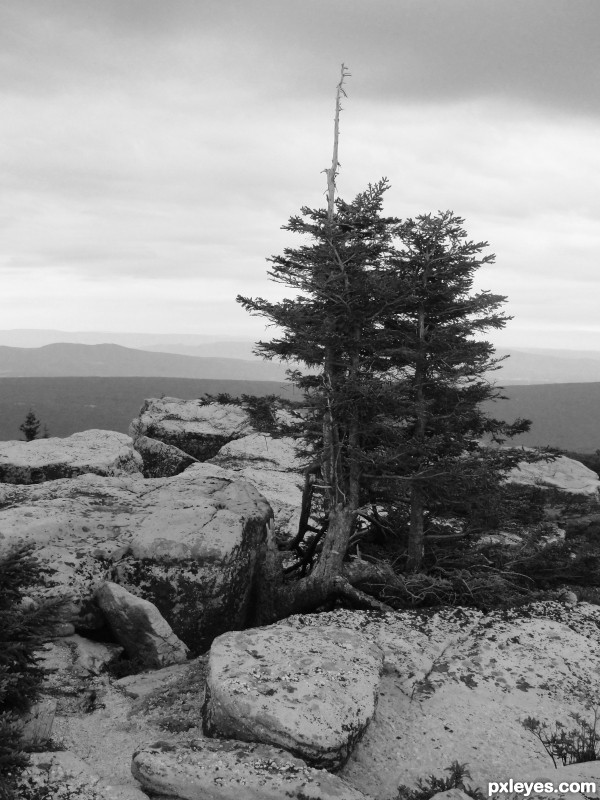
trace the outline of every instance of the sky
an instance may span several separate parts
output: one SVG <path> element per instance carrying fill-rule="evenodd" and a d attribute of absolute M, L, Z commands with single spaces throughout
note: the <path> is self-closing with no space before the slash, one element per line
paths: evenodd
<path fill-rule="evenodd" d="M 600 46 L 600 1 L 590 0 L 4 0 L 0 6 L 0 327 L 203 334 L 217 337 L 264 338 L 264 320 L 249 316 L 235 301 L 236 294 L 277 298 L 291 294 L 268 280 L 266 259 L 299 242 L 280 227 L 303 206 L 325 205 L 325 169 L 331 162 L 335 90 L 342 61 L 349 69 L 340 134 L 338 193 L 348 200 L 385 175 L 391 182 L 384 211 L 402 218 L 449 209 L 463 217 L 470 239 L 487 241 L 497 261 L 479 271 L 475 287 L 508 296 L 505 311 L 514 317 L 504 330 L 489 337 L 497 346 L 600 349 Z"/>

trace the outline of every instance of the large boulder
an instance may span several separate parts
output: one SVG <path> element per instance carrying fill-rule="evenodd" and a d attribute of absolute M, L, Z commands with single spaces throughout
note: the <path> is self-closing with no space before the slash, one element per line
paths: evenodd
<path fill-rule="evenodd" d="M 170 477 L 179 474 L 198 460 L 174 446 L 146 436 L 140 436 L 134 442 L 134 447 L 143 459 L 143 474 L 145 478 Z"/>
<path fill-rule="evenodd" d="M 263 496 L 267 498 L 274 512 L 274 521 L 277 531 L 288 537 L 295 535 L 298 529 L 299 518 L 302 498 L 304 460 L 297 453 L 295 440 L 290 437 L 274 438 L 268 434 L 255 432 L 224 445 L 210 462 L 237 473 L 239 477 L 253 484 Z"/>
<path fill-rule="evenodd" d="M 232 404 L 206 403 L 201 400 L 184 400 L 168 397 L 157 399 L 147 399 L 130 426 L 129 431 L 134 441 L 143 435 L 176 447 L 199 461 L 205 461 L 216 455 L 221 447 L 231 441 L 251 433 L 252 429 L 247 412 L 241 406 Z"/>
<path fill-rule="evenodd" d="M 600 670 L 600 608 L 582 602 L 571 608 L 547 600 L 516 609 L 487 613 L 458 608 L 385 614 L 339 611 L 313 616 L 295 617 L 281 624 L 320 637 L 322 629 L 337 625 L 379 645 L 384 653 L 384 668 L 380 685 L 376 716 L 339 774 L 353 786 L 378 798 L 395 797 L 400 783 L 415 787 L 416 781 L 429 775 L 448 776 L 444 771 L 454 760 L 467 765 L 475 784 L 487 794 L 487 782 L 511 777 L 515 780 L 553 770 L 552 762 L 538 739 L 521 724 L 528 717 L 534 717 L 554 728 L 557 721 L 569 731 L 577 726 L 571 715 L 578 712 L 588 723 L 594 720 L 591 708 L 597 696 L 597 676 Z"/>
<path fill-rule="evenodd" d="M 213 800 L 336 800 L 368 800 L 366 795 L 352 787 L 343 780 L 325 771 L 308 767 L 305 762 L 280 749 L 262 744 L 247 744 L 236 741 L 214 741 L 196 738 L 187 744 L 172 744 L 164 741 L 135 751 L 132 762 L 132 774 L 152 796 L 160 795 L 187 800 L 206 798 Z"/>
<path fill-rule="evenodd" d="M 566 456 L 559 456 L 550 462 L 542 461 L 531 463 L 523 462 L 509 472 L 507 476 L 508 482 L 516 484 L 556 489 L 573 494 L 578 494 L 586 496 L 597 496 L 600 488 L 600 481 L 596 473 L 579 462 Z"/>
<path fill-rule="evenodd" d="M 31 486 L 0 485 L 0 550 L 18 542 L 35 542 L 39 559 L 56 571 L 50 593 L 72 596 L 72 621 L 81 630 L 102 625 L 102 617 L 92 595 L 97 587 L 107 579 L 120 584 L 134 594 L 155 604 L 176 634 L 195 652 L 207 647 L 215 636 L 225 631 L 243 627 L 249 616 L 254 569 L 259 548 L 270 533 L 271 508 L 254 487 L 212 464 L 196 464 L 175 477 L 145 480 L 140 474 L 114 478 L 88 475 Z"/>
<path fill-rule="evenodd" d="M 336 768 L 345 762 L 357 741 L 361 738 L 374 714 L 383 655 L 378 646 L 352 631 L 333 626 L 308 629 L 292 629 L 286 624 L 221 635 L 213 644 L 210 651 L 204 721 L 205 733 L 248 741 L 258 741 L 282 747 L 306 760 L 313 766 Z"/>
<path fill-rule="evenodd" d="M 19 441 L 8 441 L 0 442 L 0 482 L 14 484 L 36 484 L 46 481 L 73 477 L 87 473 L 108 476 L 115 476 L 142 473 L 142 458 L 133 448 L 132 439 L 125 434 L 106 430 L 88 430 L 63 438 L 37 439 L 29 442 Z"/>
<path fill-rule="evenodd" d="M 188 649 L 184 644 L 173 632 L 154 604 L 130 593 L 123 587 L 111 582 L 105 582 L 96 590 L 95 599 L 104 614 L 115 637 L 123 646 L 128 656 L 137 659 L 145 666 L 159 668 L 185 662 L 188 656 Z"/>

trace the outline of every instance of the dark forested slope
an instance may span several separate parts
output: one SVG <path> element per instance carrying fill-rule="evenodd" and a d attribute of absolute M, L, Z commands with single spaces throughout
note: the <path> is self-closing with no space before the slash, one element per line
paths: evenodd
<path fill-rule="evenodd" d="M 204 393 L 215 394 L 225 392 L 235 396 L 243 393 L 259 395 L 278 394 L 292 398 L 292 389 L 286 384 L 268 381 L 220 380 L 175 378 L 54 377 L 50 378 L 0 378 L 0 440 L 22 439 L 19 427 L 30 407 L 34 409 L 42 424 L 47 426 L 51 436 L 66 436 L 78 431 L 95 428 L 125 432 L 146 398 L 166 395 L 189 399 L 201 397 Z"/>

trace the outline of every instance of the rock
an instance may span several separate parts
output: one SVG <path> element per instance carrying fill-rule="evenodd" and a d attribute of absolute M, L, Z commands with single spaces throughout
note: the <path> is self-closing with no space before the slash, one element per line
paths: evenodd
<path fill-rule="evenodd" d="M 115 478 L 90 475 L 32 486 L 0 485 L 0 551 L 19 542 L 35 542 L 39 560 L 55 570 L 48 595 L 70 595 L 72 601 L 70 621 L 81 631 L 102 627 L 104 619 L 92 597 L 95 589 L 107 579 L 124 586 L 128 591 L 155 604 L 177 636 L 196 652 L 206 649 L 214 637 L 224 631 L 243 627 L 248 620 L 253 577 L 258 549 L 270 533 L 271 508 L 254 487 L 212 464 L 196 464 L 175 477 L 145 480 L 140 474 Z"/>
<path fill-rule="evenodd" d="M 268 501 L 274 512 L 274 522 L 277 530 L 288 537 L 294 536 L 298 529 L 304 479 L 303 474 L 303 461 L 297 454 L 295 441 L 289 437 L 274 438 L 267 434 L 254 433 L 235 440 L 223 446 L 209 462 L 237 473 L 243 479 L 253 484 Z"/>
<path fill-rule="evenodd" d="M 96 787 L 101 781 L 100 777 L 85 761 L 69 751 L 50 751 L 48 752 L 35 752 L 30 754 L 30 768 L 26 771 L 31 775 L 35 770 L 46 775 L 48 783 L 59 785 L 65 783 L 89 787 Z"/>
<path fill-rule="evenodd" d="M 41 744 L 47 745 L 52 737 L 52 729 L 57 707 L 57 702 L 55 698 L 46 698 L 33 706 L 24 718 L 21 734 L 21 741 L 30 748 L 39 749 Z"/>
<path fill-rule="evenodd" d="M 125 785 L 108 785 L 102 784 L 101 789 L 104 800 L 148 800 L 148 795 L 139 789 Z"/>
<path fill-rule="evenodd" d="M 317 767 L 337 768 L 345 762 L 354 746 L 364 733 L 375 711 L 382 660 L 381 648 L 354 632 L 334 627 L 295 631 L 284 624 L 222 635 L 213 642 L 209 658 L 204 724 L 206 734 L 266 743 L 285 748 Z"/>
<path fill-rule="evenodd" d="M 65 622 L 63 623 L 59 623 L 55 625 L 51 628 L 51 634 L 52 638 L 60 638 L 69 637 L 75 634 L 75 626 L 71 623 Z"/>
<path fill-rule="evenodd" d="M 47 752 L 31 753 L 29 766 L 25 769 L 21 779 L 21 785 L 30 797 L 29 791 L 23 785 L 26 781 L 43 788 L 43 797 L 73 797 L 90 798 L 90 800 L 148 800 L 148 796 L 142 791 L 132 786 L 112 784 L 105 781 L 83 760 L 70 751 L 53 751 Z"/>
<path fill-rule="evenodd" d="M 508 482 L 516 484 L 555 488 L 565 492 L 590 496 L 597 496 L 600 488 L 600 481 L 597 474 L 579 462 L 566 456 L 558 456 L 555 460 L 547 462 L 528 463 L 523 462 L 509 472 L 507 476 Z"/>
<path fill-rule="evenodd" d="M 485 534 L 478 538 L 476 545 L 478 547 L 492 545 L 502 545 L 505 547 L 521 547 L 524 543 L 524 536 L 513 532 L 508 531 L 498 530 L 497 532 Z"/>
<path fill-rule="evenodd" d="M 102 430 L 88 430 L 63 438 L 37 439 L 29 442 L 19 441 L 10 441 L 0 442 L 0 482 L 12 484 L 36 484 L 46 481 L 72 477 L 88 473 L 110 476 L 116 476 L 140 473 L 142 468 L 142 460 L 140 455 L 134 451 L 131 438 L 125 434 Z"/>
<path fill-rule="evenodd" d="M 400 783 L 414 788 L 418 779 L 432 775 L 447 777 L 445 770 L 454 760 L 466 764 L 475 785 L 487 795 L 487 782 L 529 775 L 541 770 L 554 772 L 550 758 L 537 738 L 523 727 L 522 720 L 531 715 L 553 728 L 557 720 L 569 731 L 577 726 L 570 714 L 577 713 L 591 723 L 600 663 L 600 608 L 581 602 L 569 609 L 556 602 L 544 601 L 517 608 L 484 613 L 470 609 L 452 608 L 399 612 L 388 614 L 343 611 L 289 618 L 284 624 L 309 635 L 311 627 L 319 637 L 322 630 L 338 625 L 378 644 L 384 652 L 384 665 L 375 717 L 339 774 L 352 785 L 381 799 L 395 797 Z"/>
<path fill-rule="evenodd" d="M 147 666 L 159 668 L 187 661 L 188 649 L 184 644 L 173 632 L 154 604 L 130 593 L 123 587 L 111 582 L 106 582 L 95 592 L 95 598 L 106 618 L 115 637 L 123 646 L 128 656 L 137 659 Z"/>
<path fill-rule="evenodd" d="M 216 455 L 220 448 L 232 440 L 246 435 L 252 432 L 247 412 L 239 405 L 213 403 L 207 404 L 200 400 L 185 400 L 169 397 L 158 399 L 147 399 L 141 409 L 138 417 L 131 423 L 129 431 L 133 439 L 137 440 L 141 436 L 146 436 L 176 447 L 199 461 L 205 461 Z"/>
<path fill-rule="evenodd" d="M 367 796 L 353 788 L 343 780 L 325 771 L 308 767 L 305 762 L 280 749 L 264 744 L 248 744 L 235 741 L 215 741 L 196 739 L 186 745 L 174 745 L 164 742 L 140 749 L 132 757 L 132 774 L 152 795 L 160 794 L 185 800 L 194 800 L 204 797 L 214 800 L 321 800 L 367 800 Z"/>
<path fill-rule="evenodd" d="M 568 589 L 565 589 L 560 592 L 558 597 L 558 601 L 562 603 L 565 607 L 570 608 L 574 607 L 577 604 L 578 600 L 577 594 Z"/>
<path fill-rule="evenodd" d="M 179 474 L 192 464 L 197 463 L 196 459 L 174 446 L 146 436 L 140 436 L 134 442 L 134 447 L 143 459 L 143 474 L 145 478 L 170 477 Z"/>
<path fill-rule="evenodd" d="M 498 544 L 508 547 L 521 547 L 531 538 L 532 532 L 536 537 L 538 544 L 544 546 L 554 545 L 565 540 L 566 536 L 565 530 L 560 527 L 554 522 L 546 521 L 544 524 L 544 530 L 542 534 L 534 528 L 533 531 L 522 530 L 519 534 L 513 531 L 498 530 L 493 533 L 489 533 L 479 537 L 476 543 L 476 547 L 486 546 L 492 544 Z"/>
<path fill-rule="evenodd" d="M 114 686 L 123 691 L 130 697 L 135 699 L 144 698 L 159 690 L 164 692 L 166 688 L 187 675 L 189 671 L 197 668 L 195 662 L 189 662 L 175 664 L 156 670 L 136 673 L 114 681 Z"/>
<path fill-rule="evenodd" d="M 98 642 L 75 634 L 67 639 L 66 643 L 74 649 L 74 669 L 81 674 L 99 676 L 113 662 L 122 655 L 124 648 L 118 645 L 109 643 Z"/>

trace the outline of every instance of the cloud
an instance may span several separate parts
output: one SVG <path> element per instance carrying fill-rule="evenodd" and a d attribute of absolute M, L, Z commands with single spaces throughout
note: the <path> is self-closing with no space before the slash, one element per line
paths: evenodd
<path fill-rule="evenodd" d="M 175 329 L 186 317 L 217 325 L 229 314 L 240 326 L 244 313 L 234 304 L 235 293 L 271 295 L 280 290 L 267 282 L 265 258 L 296 242 L 279 228 L 302 205 L 323 206 L 325 183 L 321 170 L 330 163 L 334 88 L 342 59 L 352 71 L 342 120 L 340 192 L 348 198 L 385 174 L 393 181 L 385 210 L 402 217 L 449 207 L 464 217 L 471 237 L 489 241 L 499 264 L 481 276 L 482 286 L 509 296 L 512 308 L 545 324 L 537 309 L 574 292 L 561 284 L 564 274 L 593 297 L 600 203 L 593 179 L 600 167 L 598 83 L 600 60 L 596 39 L 600 10 L 597 0 L 304 0 L 202 0 L 54 0 L 50 3 L 22 0 L 0 7 L 1 170 L 4 190 L 0 202 L 0 271 L 12 294 L 1 299 L 3 314 L 16 315 L 15 297 L 21 297 L 21 327 L 53 315 L 44 305 L 44 292 L 50 292 L 57 315 L 69 307 L 74 327 L 89 327 L 94 314 L 140 329 L 130 317 L 155 319 L 162 296 L 161 323 Z M 127 310 L 116 308 L 112 299 L 117 284 Z M 203 313 L 194 317 L 192 305 L 211 297 Z"/>
<path fill-rule="evenodd" d="M 354 83 L 359 93 L 390 102 L 446 102 L 480 96 L 514 97 L 587 114 L 600 111 L 600 98 L 594 89 L 600 70 L 596 33 L 600 23 L 600 8 L 595 0 L 451 0 L 305 0 L 302 4 L 291 0 L 203 0 L 202 4 L 191 0 L 127 0 L 60 0 L 41 5 L 34 0 L 3 7 L 2 34 L 5 79 L 12 85 L 42 92 L 84 80 L 116 87 L 125 71 L 130 79 L 144 80 L 149 76 L 161 80 L 170 74 L 201 87 L 208 75 L 225 88 L 253 84 L 257 96 L 266 97 L 274 91 L 297 95 L 321 93 L 324 81 L 343 59 L 354 71 Z"/>

